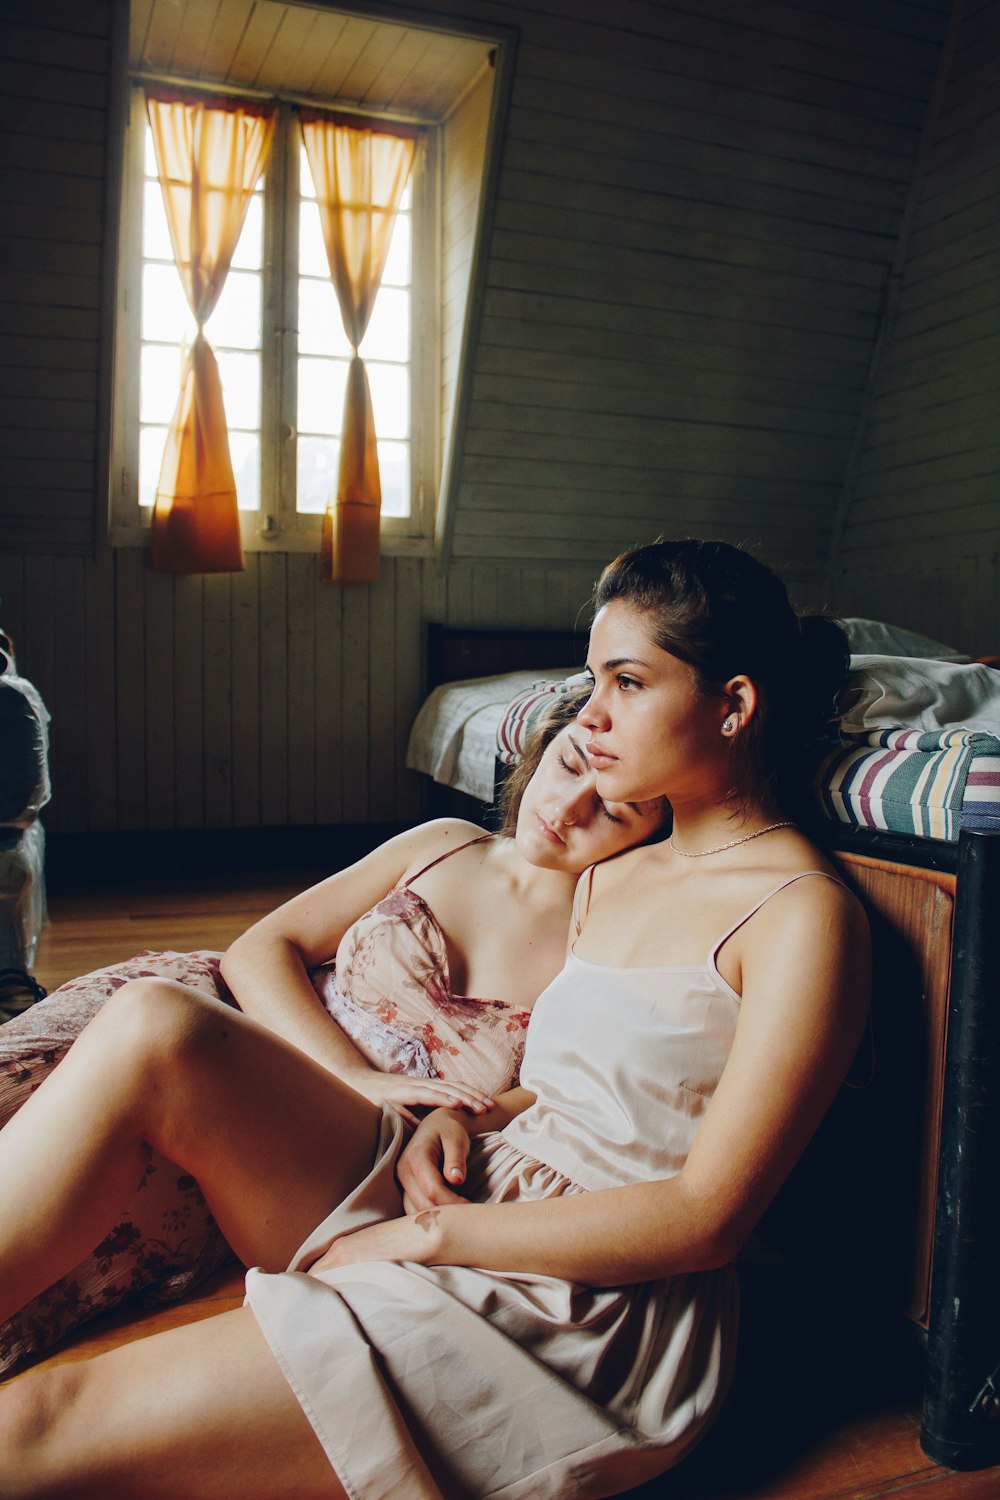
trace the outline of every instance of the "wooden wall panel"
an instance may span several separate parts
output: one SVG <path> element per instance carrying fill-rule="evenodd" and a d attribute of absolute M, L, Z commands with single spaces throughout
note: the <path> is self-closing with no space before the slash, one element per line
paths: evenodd
<path fill-rule="evenodd" d="M 117 828 L 133 830 L 147 827 L 146 784 L 147 741 L 146 736 L 145 641 L 146 623 L 143 580 L 144 555 L 134 549 L 122 549 L 114 556 L 116 719 L 117 753 Z M 59 717 L 53 727 L 53 740 L 60 745 L 67 740 L 76 741 L 80 727 Z M 53 825 L 58 827 L 61 820 L 61 808 L 55 799 Z M 40 676 L 32 656 L 31 675 Z M 62 649 L 73 650 L 73 642 L 63 641 Z"/>
<path fill-rule="evenodd" d="M 343 687 L 343 662 L 342 658 L 344 590 L 328 584 L 316 590 L 316 675 L 315 682 L 316 746 L 316 821 L 323 825 L 352 820 L 344 808 L 342 781 L 343 746 L 345 717 Z"/>
<path fill-rule="evenodd" d="M 343 727 L 341 775 L 345 822 L 368 822 L 372 786 L 369 771 L 371 751 L 370 717 L 372 693 L 382 692 L 386 678 L 392 681 L 391 663 L 380 663 L 381 672 L 373 675 L 370 670 L 369 641 L 369 615 L 373 591 L 372 586 L 355 586 L 344 589 L 343 611 L 341 711 Z"/>
<path fill-rule="evenodd" d="M 203 777 L 205 793 L 205 824 L 209 827 L 230 827 L 233 821 L 232 792 L 232 751 L 235 727 L 233 723 L 231 589 L 231 575 L 206 575 L 203 587 Z"/>
<path fill-rule="evenodd" d="M 1000 4 L 958 8 L 939 110 L 931 128 L 903 271 L 897 311 L 890 321 L 855 477 L 846 498 L 843 538 L 834 561 L 836 601 L 846 613 L 885 616 L 975 654 L 995 653 L 1000 633 L 1000 502 L 997 498 L 1000 456 L 995 413 L 1000 392 L 1000 289 L 995 272 L 1000 243 L 995 197 L 1000 180 Z"/>
<path fill-rule="evenodd" d="M 287 556 L 288 592 L 287 648 L 288 693 L 289 705 L 294 705 L 288 724 L 289 763 L 289 797 L 288 820 L 292 825 L 307 826 L 317 821 L 316 704 L 318 687 L 316 667 L 317 649 L 317 560 L 308 554 L 294 553 Z"/>
<path fill-rule="evenodd" d="M 231 582 L 232 628 L 232 707 L 234 727 L 232 746 L 233 818 L 236 827 L 256 826 L 261 820 L 261 761 L 260 734 L 253 729 L 259 724 L 263 686 L 261 668 L 261 614 L 259 606 L 259 567 L 264 558 L 259 554 L 248 554 L 243 572 L 233 575 Z"/>
<path fill-rule="evenodd" d="M 109 567 L 79 561 L 72 563 L 83 575 L 85 606 L 84 626 L 87 660 L 85 683 L 85 716 L 76 725 L 72 740 L 73 750 L 87 767 L 86 791 L 81 807 L 67 811 L 67 817 L 76 819 L 86 828 L 115 829 L 118 821 L 116 707 L 118 686 L 116 676 L 114 579 Z M 58 729 L 60 739 L 72 722 L 60 714 Z M 71 658 L 70 668 L 79 671 L 80 662 Z"/>
<path fill-rule="evenodd" d="M 379 585 L 340 590 L 327 586 L 306 587 L 280 557 L 255 555 L 244 574 L 202 579 L 150 575 L 141 551 L 121 548 L 103 570 L 83 559 L 7 559 L 0 562 L 0 621 L 15 635 L 21 669 L 35 681 L 52 715 L 53 801 L 43 820 L 51 831 L 413 821 L 422 814 L 424 790 L 418 777 L 404 769 L 407 734 L 424 692 L 423 644 L 429 617 L 468 627 L 578 628 L 585 657 L 588 602 L 598 569 L 592 565 L 457 561 L 445 572 L 429 561 L 398 559 L 388 563 Z M 299 573 L 314 572 L 314 559 L 296 558 Z"/>
<path fill-rule="evenodd" d="M 313 558 L 249 554 L 244 572 L 224 578 L 156 578 L 140 549 L 102 550 L 97 539 L 102 276 L 108 250 L 104 212 L 112 0 L 52 0 L 44 7 L 0 7 L 0 192 L 13 210 L 0 233 L 0 399 L 0 512 L 6 542 L 36 555 L 0 559 L 0 617 L 16 630 L 21 662 L 51 704 L 57 790 L 45 823 L 54 830 L 226 827 L 409 819 L 420 815 L 422 790 L 404 766 L 406 735 L 423 690 L 426 622 L 566 628 L 578 622 L 601 564 L 622 547 L 671 529 L 748 541 L 782 567 L 802 602 L 820 602 L 834 512 L 857 427 L 879 311 L 942 44 L 946 1 L 763 0 L 751 17 L 725 0 L 511 3 L 498 9 L 520 33 L 464 430 L 455 432 L 458 486 L 447 560 L 387 558 L 379 584 L 338 589 L 319 584 Z M 934 448 L 951 399 L 968 402 L 957 436 L 989 456 L 989 412 L 967 371 L 1000 372 L 1000 315 L 977 257 L 992 255 L 991 190 L 996 135 L 990 65 L 970 52 L 944 111 L 926 213 L 914 227 L 914 303 L 906 305 L 857 505 L 887 506 L 865 524 L 890 526 L 901 487 L 929 496 L 938 472 L 963 475 L 976 537 L 988 536 L 989 489 L 966 450 Z M 453 209 L 443 228 L 442 315 L 446 349 L 440 396 L 446 420 L 455 408 L 454 381 L 485 88 L 469 95 L 446 129 L 445 164 Z M 205 70 L 246 9 L 236 0 L 134 7 L 148 47 L 169 66 L 181 36 L 201 47 Z M 230 67 L 256 77 L 274 47 L 293 49 L 289 65 L 360 78 L 357 55 L 310 57 L 307 9 L 279 33 L 251 16 Z M 488 25 L 498 17 L 494 0 L 414 0 L 410 8 Z M 910 552 L 937 547 L 935 510 L 915 502 Z M 996 606 L 995 574 L 978 564 L 974 609 Z M 968 47 L 981 46 L 989 7 L 969 19 Z M 399 67 L 400 100 L 417 75 Z M 947 228 L 958 216 L 967 255 Z M 907 429 L 907 401 L 925 418 Z"/>
<path fill-rule="evenodd" d="M 175 760 L 175 817 L 177 827 L 201 827 L 205 821 L 205 780 L 203 772 L 204 636 L 203 603 L 203 580 L 201 576 L 172 577 L 173 597 L 173 628 L 171 640 L 170 683 L 174 708 L 174 720 L 171 731 Z M 255 796 L 254 807 L 259 806 Z"/>
<path fill-rule="evenodd" d="M 92 552 L 96 529 L 95 504 L 99 413 L 98 348 L 103 262 L 103 199 L 105 178 L 110 55 L 110 5 L 102 0 L 72 5 L 55 1 L 44 7 L 6 6 L 0 14 L 0 192 L 5 207 L 0 239 L 0 330 L 12 336 L 0 339 L 0 377 L 5 393 L 0 420 L 0 526 L 6 543 L 40 556 Z"/>
<path fill-rule="evenodd" d="M 150 828 L 171 828 L 176 826 L 176 801 L 179 778 L 175 773 L 181 754 L 181 748 L 190 733 L 190 718 L 179 710 L 175 678 L 175 580 L 173 575 L 153 572 L 144 568 L 141 572 L 144 652 L 142 661 L 144 689 L 143 709 L 147 741 L 145 756 L 145 824 Z M 205 784 L 200 766 L 188 764 L 186 779 L 188 784 L 193 770 L 201 788 Z M 193 725 L 196 733 L 201 730 L 202 720 L 199 712 Z"/>
<path fill-rule="evenodd" d="M 404 821 L 417 820 L 423 808 L 422 793 L 417 777 L 405 769 L 405 750 L 410 727 L 424 695 L 423 667 L 425 626 L 422 608 L 422 574 L 424 567 L 418 560 L 401 558 L 395 560 L 395 636 L 391 647 L 396 673 L 396 680 L 393 698 L 393 763 L 395 806 L 394 817 Z"/>
<path fill-rule="evenodd" d="M 288 720 L 297 707 L 289 701 L 287 667 L 287 613 L 286 556 L 279 554 L 261 554 L 258 561 L 259 577 L 258 603 L 260 620 L 258 667 L 260 690 L 257 726 L 260 761 L 260 823 L 267 825 L 279 825 L 288 823 Z"/>

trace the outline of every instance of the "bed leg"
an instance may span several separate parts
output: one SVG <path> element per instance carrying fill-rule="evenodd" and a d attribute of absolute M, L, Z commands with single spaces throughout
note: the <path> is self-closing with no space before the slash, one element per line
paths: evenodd
<path fill-rule="evenodd" d="M 960 834 L 931 1296 L 921 1441 L 924 1451 L 935 1462 L 953 1469 L 972 1470 L 1000 1463 L 1000 994 L 1000 833 L 964 831 Z"/>

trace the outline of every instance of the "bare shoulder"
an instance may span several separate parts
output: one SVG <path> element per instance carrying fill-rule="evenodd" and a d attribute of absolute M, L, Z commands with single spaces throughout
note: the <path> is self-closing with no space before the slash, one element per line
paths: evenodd
<path fill-rule="evenodd" d="M 786 923 L 802 922 L 831 924 L 836 931 L 867 930 L 867 917 L 862 903 L 837 872 L 824 861 L 816 861 L 808 868 L 792 871 L 783 885 L 761 910 L 761 918 L 771 916 L 774 920 Z"/>
<path fill-rule="evenodd" d="M 867 931 L 867 918 L 862 904 L 837 868 L 805 837 L 797 835 L 787 849 L 785 858 L 774 868 L 773 879 L 778 888 L 760 910 L 758 928 L 766 928 L 772 923 L 805 923 L 830 924 L 838 932 Z"/>
<path fill-rule="evenodd" d="M 488 832 L 480 826 L 460 818 L 439 818 L 420 825 L 398 836 L 400 851 L 405 861 L 404 876 L 409 877 L 423 864 L 454 851 L 469 843 L 485 838 Z"/>
<path fill-rule="evenodd" d="M 808 995 L 813 994 L 818 1005 L 862 1014 L 868 1006 L 871 967 L 869 923 L 862 903 L 825 861 L 819 859 L 811 868 L 793 872 L 785 884 L 766 901 L 746 930 L 743 951 L 744 999 L 761 985 L 765 993 L 776 994 L 790 982 L 798 1006 L 808 1008 Z"/>

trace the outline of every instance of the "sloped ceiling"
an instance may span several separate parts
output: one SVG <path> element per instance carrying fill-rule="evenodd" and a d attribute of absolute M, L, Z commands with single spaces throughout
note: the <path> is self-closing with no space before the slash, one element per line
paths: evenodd
<path fill-rule="evenodd" d="M 201 0 L 135 0 L 131 7 L 130 66 L 137 71 L 182 75 L 189 78 L 271 93 L 328 98 L 365 109 L 435 121 L 445 119 L 486 64 L 488 45 L 480 40 L 302 5 L 276 3 L 272 0 L 220 0 L 214 5 Z"/>

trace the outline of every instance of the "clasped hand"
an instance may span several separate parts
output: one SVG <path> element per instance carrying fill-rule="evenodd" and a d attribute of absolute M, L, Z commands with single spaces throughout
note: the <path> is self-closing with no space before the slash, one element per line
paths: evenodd
<path fill-rule="evenodd" d="M 404 1216 L 379 1223 L 339 1237 L 310 1268 L 310 1274 L 362 1262 L 407 1260 L 422 1264 L 442 1263 L 443 1227 L 439 1208 L 468 1204 L 453 1188 L 464 1182 L 470 1137 L 456 1112 L 443 1107 L 434 1111 L 421 1122 L 398 1160 L 397 1175 L 403 1195 Z"/>

